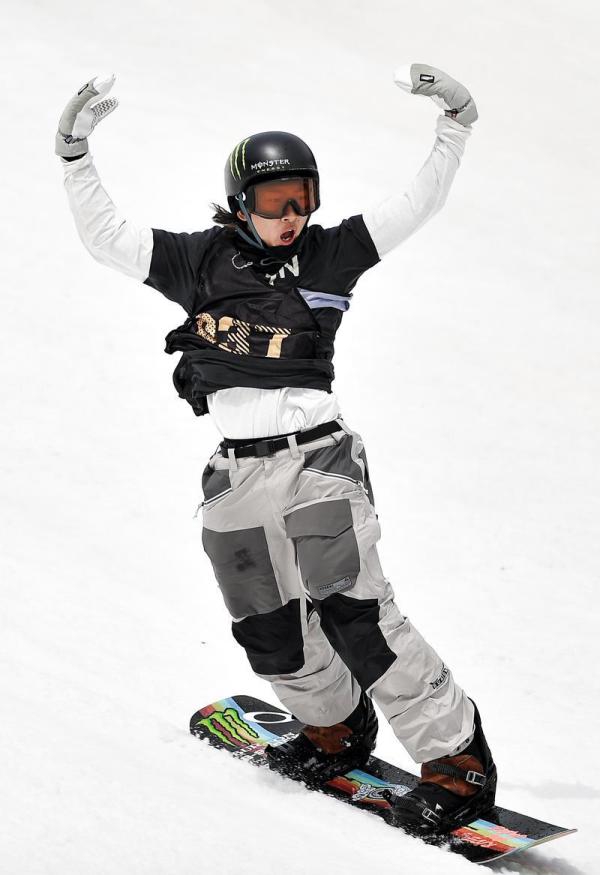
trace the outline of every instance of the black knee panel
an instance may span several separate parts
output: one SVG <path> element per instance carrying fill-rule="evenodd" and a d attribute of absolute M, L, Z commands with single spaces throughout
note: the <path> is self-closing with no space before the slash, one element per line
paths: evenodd
<path fill-rule="evenodd" d="M 299 599 L 293 599 L 281 607 L 268 613 L 253 615 L 231 625 L 234 639 L 244 648 L 253 671 L 258 674 L 271 675 L 291 674 L 301 669 L 304 663 L 303 641 Z"/>
<path fill-rule="evenodd" d="M 396 656 L 388 646 L 378 623 L 380 607 L 376 599 L 356 599 L 337 592 L 321 601 L 314 600 L 314 606 L 320 616 L 321 627 L 331 644 L 355 677 L 362 689 L 367 689 L 383 675 L 395 660 Z"/>

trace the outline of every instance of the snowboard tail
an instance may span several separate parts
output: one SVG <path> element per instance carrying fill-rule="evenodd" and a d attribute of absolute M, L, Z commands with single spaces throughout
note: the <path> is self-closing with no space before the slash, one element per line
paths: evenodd
<path fill-rule="evenodd" d="M 255 765 L 268 768 L 265 750 L 266 744 L 274 744 L 295 736 L 302 726 L 294 717 L 279 707 L 246 695 L 238 695 L 215 702 L 200 709 L 191 717 L 190 732 L 216 747 L 229 751 L 236 758 L 247 760 Z M 454 830 L 443 838 L 449 849 L 474 863 L 485 863 L 577 831 L 560 827 L 494 805 L 484 816 Z M 420 781 L 416 776 L 371 755 L 364 769 L 355 770 L 334 778 L 325 784 L 320 791 L 385 818 L 390 809 L 389 794 L 404 795 Z"/>

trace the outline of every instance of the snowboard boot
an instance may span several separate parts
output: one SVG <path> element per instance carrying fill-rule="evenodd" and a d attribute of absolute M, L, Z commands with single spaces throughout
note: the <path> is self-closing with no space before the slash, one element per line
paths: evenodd
<path fill-rule="evenodd" d="M 496 768 L 482 729 L 480 715 L 475 705 L 475 730 L 473 740 L 462 752 L 454 756 L 445 756 L 422 764 L 420 783 L 406 795 L 388 797 L 392 805 L 389 814 L 390 822 L 410 833 L 418 835 L 444 834 L 474 820 L 494 806 L 497 777 Z"/>
<path fill-rule="evenodd" d="M 290 777 L 301 780 L 310 787 L 318 787 L 334 777 L 364 766 L 375 746 L 378 724 L 374 708 L 369 697 L 362 691 L 358 706 L 344 722 L 328 727 L 304 725 L 298 735 L 289 741 L 276 745 L 268 745 L 265 751 L 270 768 Z"/>

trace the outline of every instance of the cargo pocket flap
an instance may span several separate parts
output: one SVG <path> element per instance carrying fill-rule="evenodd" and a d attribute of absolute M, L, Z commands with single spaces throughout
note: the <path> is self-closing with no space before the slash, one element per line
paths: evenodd
<path fill-rule="evenodd" d="M 350 503 L 348 499 L 338 499 L 321 501 L 289 512 L 285 517 L 286 534 L 290 538 L 315 535 L 334 537 L 351 527 L 353 523 Z"/>

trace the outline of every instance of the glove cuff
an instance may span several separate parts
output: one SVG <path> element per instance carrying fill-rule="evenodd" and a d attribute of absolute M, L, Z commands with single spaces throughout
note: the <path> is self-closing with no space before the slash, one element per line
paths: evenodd
<path fill-rule="evenodd" d="M 55 154 L 62 158 L 69 159 L 77 158 L 87 153 L 88 149 L 88 143 L 87 138 L 77 139 L 70 136 L 65 136 L 58 130 L 55 140 Z"/>

